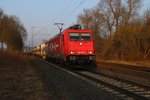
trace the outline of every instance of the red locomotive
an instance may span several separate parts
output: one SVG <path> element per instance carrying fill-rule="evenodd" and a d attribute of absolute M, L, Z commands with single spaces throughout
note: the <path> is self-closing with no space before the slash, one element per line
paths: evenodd
<path fill-rule="evenodd" d="M 94 41 L 93 36 L 91 30 L 89 30 L 81 29 L 81 26 L 79 25 L 75 25 L 66 29 L 62 32 L 49 40 L 48 42 L 44 43 L 39 46 L 37 46 L 37 54 L 39 57 L 39 50 L 41 50 L 40 52 L 40 56 L 45 59 L 53 60 L 57 62 L 61 62 L 67 64 L 71 63 L 82 64 L 95 64 L 95 56 Z M 38 48 L 41 47 L 40 49 Z"/>

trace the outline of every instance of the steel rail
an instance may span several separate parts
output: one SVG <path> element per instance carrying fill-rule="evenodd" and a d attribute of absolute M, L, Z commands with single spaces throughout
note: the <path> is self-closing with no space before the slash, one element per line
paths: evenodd
<path fill-rule="evenodd" d="M 46 62 L 48 64 L 52 65 L 57 68 L 70 74 L 74 76 L 84 80 L 91 84 L 92 84 L 98 87 L 99 88 L 104 90 L 108 92 L 116 95 L 117 96 L 122 98 L 126 100 L 135 100 L 133 99 L 140 100 L 150 100 L 150 90 L 148 90 L 144 88 L 138 87 L 138 86 L 120 81 L 114 79 L 109 77 L 93 73 L 90 72 L 85 70 L 74 70 L 67 68 L 60 67 L 60 65 L 58 65 L 42 60 L 40 60 Z"/>
<path fill-rule="evenodd" d="M 150 100 L 150 91 L 147 90 L 137 86 L 134 86 L 130 84 L 116 80 L 113 79 L 109 77 L 109 78 L 107 77 L 98 75 L 91 73 L 88 75 L 89 72 L 85 72 L 87 71 L 83 72 L 75 72 L 82 76 L 90 80 L 95 82 L 96 84 L 100 84 L 105 86 L 118 92 L 117 95 L 122 95 L 120 96 L 124 95 L 124 98 L 127 99 L 132 98 L 138 100 Z"/>

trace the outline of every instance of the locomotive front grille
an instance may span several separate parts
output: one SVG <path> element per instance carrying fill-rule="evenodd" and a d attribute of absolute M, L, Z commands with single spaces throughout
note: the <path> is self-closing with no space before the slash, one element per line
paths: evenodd
<path fill-rule="evenodd" d="M 69 60 L 72 61 L 77 61 L 81 60 L 88 61 L 95 60 L 95 56 L 79 56 L 73 55 L 75 56 L 71 55 L 73 56 L 69 56 Z"/>

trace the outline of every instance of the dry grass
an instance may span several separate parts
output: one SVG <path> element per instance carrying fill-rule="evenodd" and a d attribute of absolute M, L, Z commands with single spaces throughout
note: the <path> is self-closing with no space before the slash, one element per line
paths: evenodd
<path fill-rule="evenodd" d="M 2 53 L 1 51 L 0 56 L 0 100 L 46 100 L 46 99 L 48 96 L 47 91 L 43 84 L 42 80 L 38 77 L 38 75 L 32 66 L 31 67 L 30 60 L 31 58 L 28 57 L 20 53 L 16 52 L 6 52 Z"/>
<path fill-rule="evenodd" d="M 122 64 L 134 66 L 138 66 L 141 67 L 139 66 L 146 67 L 150 68 L 150 61 L 149 60 L 141 61 L 128 61 L 118 60 L 108 59 L 97 57 L 96 60 L 98 62 L 102 62 L 100 61 L 105 62 L 107 62 L 119 64 Z"/>
<path fill-rule="evenodd" d="M 18 61 L 24 63 L 28 62 L 29 61 L 29 57 L 26 57 L 28 56 L 21 54 L 23 53 L 17 52 L 12 52 L 8 51 L 10 52 L 7 51 L 5 52 L 0 52 L 0 61 L 6 62 L 6 60 L 9 60 L 11 62 Z"/>
<path fill-rule="evenodd" d="M 150 62 L 148 61 L 124 61 L 110 60 L 98 60 L 98 62 L 108 62 L 118 64 L 122 64 L 127 65 L 136 66 L 143 67 L 150 68 Z"/>

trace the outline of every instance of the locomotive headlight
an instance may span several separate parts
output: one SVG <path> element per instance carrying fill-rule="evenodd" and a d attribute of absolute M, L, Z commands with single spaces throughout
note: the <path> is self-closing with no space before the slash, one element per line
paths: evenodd
<path fill-rule="evenodd" d="M 88 54 L 92 54 L 92 51 L 89 51 Z"/>
<path fill-rule="evenodd" d="M 73 51 L 71 51 L 70 54 L 75 54 L 75 52 Z"/>
<path fill-rule="evenodd" d="M 95 56 L 89 56 L 89 60 L 95 60 Z"/>

